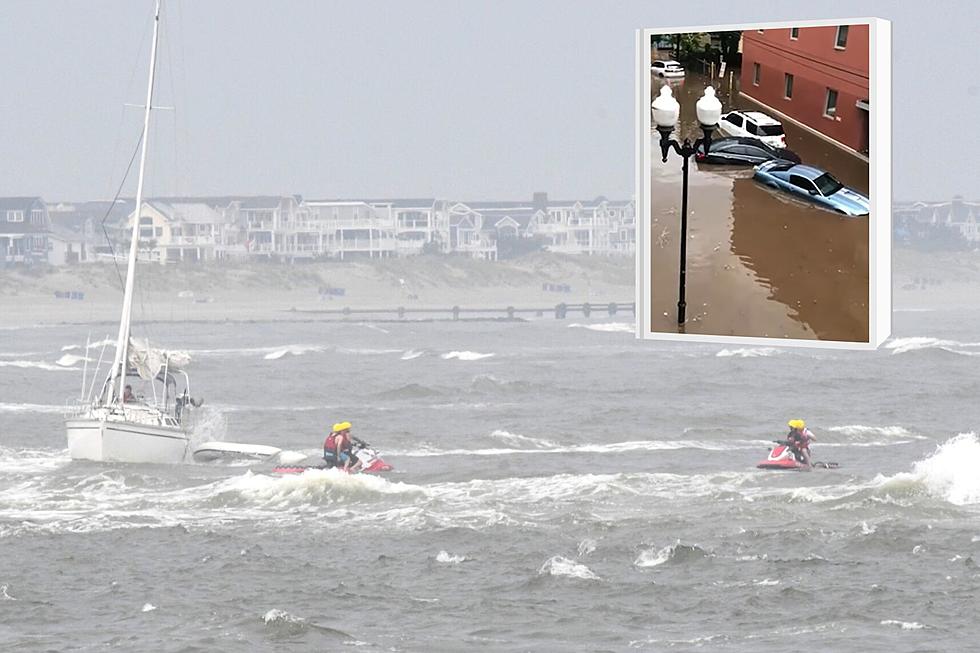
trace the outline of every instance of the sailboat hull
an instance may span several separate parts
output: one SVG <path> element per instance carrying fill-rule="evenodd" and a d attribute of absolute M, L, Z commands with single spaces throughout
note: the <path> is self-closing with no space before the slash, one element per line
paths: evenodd
<path fill-rule="evenodd" d="M 176 464 L 184 461 L 189 445 L 189 439 L 184 431 L 178 428 L 92 418 L 80 418 L 66 421 L 66 425 L 69 454 L 72 459 L 110 462 Z"/>

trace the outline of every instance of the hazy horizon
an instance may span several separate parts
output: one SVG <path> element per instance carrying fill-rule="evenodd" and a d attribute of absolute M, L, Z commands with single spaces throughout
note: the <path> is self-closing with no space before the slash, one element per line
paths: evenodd
<path fill-rule="evenodd" d="M 206 3 L 165 2 L 156 104 L 177 108 L 154 113 L 147 194 L 175 196 L 297 194 L 307 197 L 423 197 L 522 200 L 541 190 L 553 198 L 631 198 L 634 194 L 634 29 L 876 15 L 893 21 L 894 126 L 910 125 L 913 115 L 929 115 L 929 123 L 969 124 L 980 89 L 972 59 L 952 54 L 967 38 L 978 11 L 966 2 L 948 3 L 946 11 L 891 2 L 817 1 L 794 7 L 772 1 L 737 7 L 697 2 L 663 7 L 632 1 L 608 6 L 587 2 L 412 4 L 295 2 L 279 5 L 224 0 Z M 39 195 L 52 202 L 112 198 L 138 137 L 142 112 L 123 105 L 143 103 L 153 2 L 112 0 L 93 5 L 15 0 L 5 3 L 6 19 L 0 26 L 0 55 L 8 64 L 0 134 L 7 150 L 0 166 L 0 196 Z M 934 174 L 940 140 L 897 127 L 894 132 L 894 196 L 897 201 L 972 195 L 968 175 L 978 162 L 973 133 L 958 134 L 957 164 Z M 134 195 L 134 173 L 123 194 Z M 913 44 L 931 45 L 924 57 Z"/>

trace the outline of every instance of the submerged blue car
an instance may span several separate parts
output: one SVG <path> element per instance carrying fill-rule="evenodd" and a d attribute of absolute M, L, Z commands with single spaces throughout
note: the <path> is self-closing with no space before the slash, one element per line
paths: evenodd
<path fill-rule="evenodd" d="M 870 201 L 868 197 L 844 185 L 829 173 L 813 166 L 803 165 L 784 160 L 777 160 L 764 163 L 756 167 L 754 177 L 766 185 L 791 193 L 834 211 L 853 217 L 868 215 L 870 211 Z"/>

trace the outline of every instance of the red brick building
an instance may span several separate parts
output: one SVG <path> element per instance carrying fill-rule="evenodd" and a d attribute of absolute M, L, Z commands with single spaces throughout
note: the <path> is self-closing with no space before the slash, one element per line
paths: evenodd
<path fill-rule="evenodd" d="M 848 149 L 864 154 L 868 154 L 869 138 L 869 25 L 857 25 L 751 30 L 743 31 L 741 82 L 742 94 L 822 134 Z"/>

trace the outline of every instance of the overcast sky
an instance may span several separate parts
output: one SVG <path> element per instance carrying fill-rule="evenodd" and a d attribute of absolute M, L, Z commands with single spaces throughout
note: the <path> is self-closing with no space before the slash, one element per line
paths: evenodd
<path fill-rule="evenodd" d="M 811 0 L 804 2 L 631 1 L 611 2 L 377 2 L 165 0 L 157 103 L 177 108 L 156 113 L 148 191 L 154 194 L 301 194 L 307 197 L 434 196 L 465 199 L 520 199 L 540 190 L 560 198 L 631 197 L 634 191 L 634 32 L 636 28 L 823 18 L 877 16 L 893 20 L 894 106 L 894 195 L 896 199 L 945 199 L 956 193 L 977 198 L 973 174 L 980 166 L 977 143 L 978 57 L 972 51 L 979 14 L 973 2 L 912 3 Z M 86 2 L 3 0 L 0 16 L 0 195 L 42 195 L 47 201 L 112 197 L 138 137 L 141 113 L 123 103 L 142 104 L 149 51 L 152 0 Z"/>

